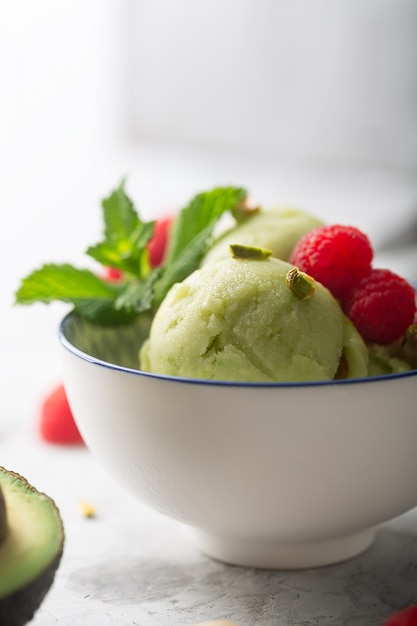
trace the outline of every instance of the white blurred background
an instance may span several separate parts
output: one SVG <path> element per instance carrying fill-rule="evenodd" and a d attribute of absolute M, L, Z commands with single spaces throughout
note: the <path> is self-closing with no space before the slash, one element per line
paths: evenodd
<path fill-rule="evenodd" d="M 416 230 L 417 214 L 417 3 L 413 0 L 145 0 L 14 0 L 0 0 L 0 142 L 1 262 L 1 402 L 8 417 L 32 417 L 41 396 L 61 377 L 56 325 L 67 308 L 62 305 L 15 308 L 13 300 L 20 278 L 46 261 L 89 264 L 83 250 L 101 237 L 100 200 L 126 175 L 128 191 L 144 216 L 160 215 L 181 205 L 197 192 L 218 184 L 245 185 L 256 199 L 268 205 L 293 204 L 329 220 L 355 224 L 367 231 L 375 244 L 377 262 L 411 277 L 417 276 Z M 401 243 L 396 249 L 382 247 L 390 238 Z"/>

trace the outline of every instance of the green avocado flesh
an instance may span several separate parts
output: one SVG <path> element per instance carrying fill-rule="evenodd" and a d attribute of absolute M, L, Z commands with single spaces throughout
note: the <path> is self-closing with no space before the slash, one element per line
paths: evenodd
<path fill-rule="evenodd" d="M 64 530 L 58 509 L 51 498 L 35 489 L 22 476 L 0 467 L 0 489 L 3 495 L 0 499 L 0 540 L 3 536 L 0 545 L 0 625 L 7 624 L 13 626 L 29 621 L 39 606 L 51 585 L 62 554 L 64 542 Z"/>

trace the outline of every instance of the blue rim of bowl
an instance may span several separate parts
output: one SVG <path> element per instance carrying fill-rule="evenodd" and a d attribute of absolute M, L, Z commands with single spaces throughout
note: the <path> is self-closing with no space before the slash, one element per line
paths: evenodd
<path fill-rule="evenodd" d="M 417 376 L 417 369 L 397 373 L 374 376 L 367 378 L 359 378 L 339 379 L 316 381 L 292 382 L 253 382 L 212 380 L 172 376 L 147 372 L 137 369 L 126 367 L 105 361 L 95 357 L 83 351 L 72 344 L 67 338 L 65 334 L 65 327 L 74 312 L 70 312 L 61 320 L 58 330 L 58 339 L 64 349 L 81 359 L 92 364 L 108 369 L 153 379 L 157 379 L 181 383 L 210 386 L 231 387 L 256 388 L 286 388 L 303 387 L 342 386 L 361 383 L 366 384 L 380 382 L 385 382 L 402 378 Z"/>

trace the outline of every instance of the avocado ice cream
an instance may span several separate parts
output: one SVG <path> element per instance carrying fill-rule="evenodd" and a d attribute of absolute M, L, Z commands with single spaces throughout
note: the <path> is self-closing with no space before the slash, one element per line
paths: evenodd
<path fill-rule="evenodd" d="M 228 253 L 230 258 L 206 265 L 172 287 L 159 308 L 153 321 L 149 337 L 140 351 L 141 368 L 146 371 L 160 374 L 213 380 L 259 382 L 328 380 L 338 376 L 353 377 L 367 375 L 367 351 L 363 341 L 353 326 L 344 315 L 338 303 L 326 288 L 316 282 L 313 296 L 303 300 L 291 290 L 287 283 L 287 273 L 293 267 L 284 261 L 270 257 L 259 259 L 232 258 Z"/>
<path fill-rule="evenodd" d="M 293 248 L 300 238 L 315 227 L 324 224 L 320 220 L 313 216 L 294 208 L 273 208 L 261 210 L 226 231 L 217 238 L 203 260 L 203 265 L 222 259 L 230 258 L 230 244 L 239 244 L 249 246 L 259 246 L 271 250 L 273 256 L 284 260 L 288 260 Z"/>
<path fill-rule="evenodd" d="M 411 364 L 397 353 L 398 349 L 397 346 L 389 346 L 374 344 L 367 345 L 368 350 L 369 364 L 369 376 L 378 376 L 403 372 L 412 369 Z"/>

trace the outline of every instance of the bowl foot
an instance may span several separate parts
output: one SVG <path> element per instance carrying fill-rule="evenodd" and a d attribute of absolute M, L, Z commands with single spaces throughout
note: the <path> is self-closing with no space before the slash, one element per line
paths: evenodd
<path fill-rule="evenodd" d="M 370 547 L 375 537 L 375 528 L 370 528 L 350 534 L 326 540 L 294 543 L 287 542 L 283 543 L 251 538 L 234 538 L 217 535 L 197 529 L 194 530 L 196 543 L 201 552 L 214 559 L 238 566 L 272 569 L 300 569 L 324 566 L 350 559 L 360 554 Z"/>

